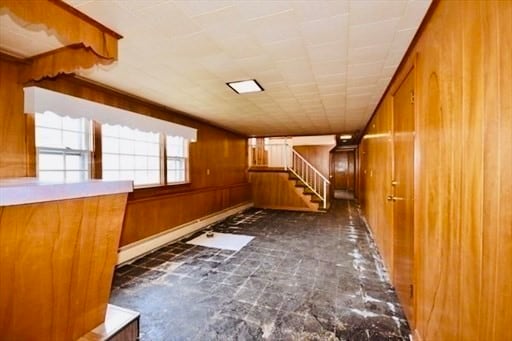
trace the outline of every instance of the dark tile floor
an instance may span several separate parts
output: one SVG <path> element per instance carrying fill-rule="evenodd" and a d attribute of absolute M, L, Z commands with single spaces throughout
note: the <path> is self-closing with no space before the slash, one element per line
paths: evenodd
<path fill-rule="evenodd" d="M 141 340 L 372 340 L 408 340 L 410 331 L 393 289 L 390 285 L 375 245 L 353 202 L 339 200 L 334 202 L 328 213 L 322 214 L 251 209 L 215 224 L 213 231 L 256 236 L 247 246 L 236 252 L 186 244 L 194 235 L 167 246 L 117 270 L 114 281 L 111 303 L 141 312 Z"/>

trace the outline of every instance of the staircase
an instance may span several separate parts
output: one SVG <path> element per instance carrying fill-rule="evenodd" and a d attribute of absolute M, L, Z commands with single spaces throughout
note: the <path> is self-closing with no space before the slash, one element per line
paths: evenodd
<path fill-rule="evenodd" d="M 271 144 L 250 146 L 249 149 L 251 163 L 250 166 L 257 168 L 278 168 L 283 169 L 288 172 L 288 177 L 289 181 L 293 182 L 296 189 L 299 194 L 305 197 L 303 201 L 307 202 L 309 207 L 313 209 L 326 211 L 329 206 L 328 198 L 330 181 L 323 175 L 309 162 L 289 145 L 285 143 L 283 144 Z M 258 154 L 260 157 L 253 157 Z"/>
<path fill-rule="evenodd" d="M 330 204 L 328 200 L 324 208 L 324 202 L 322 198 L 321 198 L 314 192 L 300 179 L 290 170 L 288 170 L 288 177 L 289 181 L 293 182 L 293 184 L 297 190 L 298 194 L 304 197 L 304 200 L 310 203 L 310 207 L 315 211 L 327 212 Z"/>

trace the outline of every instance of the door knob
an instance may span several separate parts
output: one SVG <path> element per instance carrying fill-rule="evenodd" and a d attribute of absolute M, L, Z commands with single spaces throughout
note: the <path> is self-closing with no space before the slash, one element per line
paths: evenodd
<path fill-rule="evenodd" d="M 404 198 L 402 197 L 397 197 L 390 195 L 389 195 L 386 197 L 387 201 L 392 201 L 394 202 L 400 200 L 404 200 Z"/>
<path fill-rule="evenodd" d="M 394 180 L 392 180 L 391 183 L 392 186 L 397 186 L 398 185 L 398 181 Z"/>

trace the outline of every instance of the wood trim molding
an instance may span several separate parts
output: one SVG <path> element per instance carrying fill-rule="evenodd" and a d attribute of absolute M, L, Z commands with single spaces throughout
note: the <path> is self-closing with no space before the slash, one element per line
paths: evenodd
<path fill-rule="evenodd" d="M 60 0 L 40 0 L 36 1 L 18 0 L 0 0 L 0 13 L 9 15 L 13 20 L 22 22 L 24 27 L 31 27 L 40 30 L 42 25 L 43 29 L 52 34 L 65 45 L 70 45 L 81 43 L 95 51 L 99 55 L 107 59 L 117 59 L 117 42 L 122 36 L 75 9 L 69 5 Z"/>
<path fill-rule="evenodd" d="M 70 74 L 81 68 L 87 69 L 99 64 L 106 65 L 113 63 L 115 59 L 102 57 L 89 47 L 87 47 L 82 43 L 66 46 L 43 54 L 31 57 L 27 60 L 31 63 L 23 70 L 22 76 L 22 80 L 39 80 L 46 77 L 54 77 L 60 74 Z"/>
<path fill-rule="evenodd" d="M 167 197 L 188 195 L 225 189 L 240 187 L 250 186 L 249 182 L 244 183 L 240 183 L 231 185 L 217 186 L 213 186 L 205 187 L 197 189 L 191 189 L 192 183 L 181 184 L 175 185 L 166 185 L 144 188 L 138 188 L 129 194 L 128 200 L 130 203 L 142 201 L 153 200 L 158 197 Z"/>
<path fill-rule="evenodd" d="M 39 31 L 44 30 L 49 35 L 55 36 L 65 47 L 36 56 L 28 58 L 29 65 L 22 72 L 22 81 L 37 80 L 47 77 L 52 77 L 64 73 L 71 73 L 82 68 L 89 68 L 97 64 L 110 64 L 118 59 L 118 41 L 123 36 L 104 26 L 60 0 L 40 0 L 36 1 L 20 0 L 0 0 L 0 14 L 7 14 L 24 28 Z"/>
<path fill-rule="evenodd" d="M 281 167 L 259 167 L 255 166 L 257 167 L 251 167 L 247 170 L 250 172 L 279 172 L 286 173 L 288 172 L 285 168 Z"/>

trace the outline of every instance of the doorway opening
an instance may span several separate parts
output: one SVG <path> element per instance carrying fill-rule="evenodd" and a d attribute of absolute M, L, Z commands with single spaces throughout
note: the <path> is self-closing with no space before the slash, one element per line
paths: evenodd
<path fill-rule="evenodd" d="M 330 171 L 331 189 L 331 196 L 335 199 L 355 199 L 357 194 L 356 191 L 356 149 L 334 149 L 331 153 Z"/>

